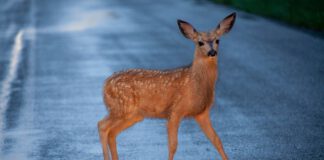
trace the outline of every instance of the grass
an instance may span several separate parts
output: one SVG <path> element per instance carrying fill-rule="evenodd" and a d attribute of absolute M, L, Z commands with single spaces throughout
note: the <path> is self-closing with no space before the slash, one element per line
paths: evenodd
<path fill-rule="evenodd" d="M 281 20 L 300 27 L 308 28 L 314 30 L 324 32 L 324 0 L 212 0 L 215 2 L 233 6 L 240 9 L 248 12 L 253 13 L 272 18 Z"/>

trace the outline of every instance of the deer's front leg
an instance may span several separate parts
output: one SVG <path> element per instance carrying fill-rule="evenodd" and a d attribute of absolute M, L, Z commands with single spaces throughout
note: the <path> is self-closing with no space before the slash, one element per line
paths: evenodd
<path fill-rule="evenodd" d="M 173 160 L 174 155 L 176 151 L 178 142 L 178 131 L 179 125 L 181 121 L 181 118 L 176 116 L 172 116 L 168 121 L 167 127 L 168 131 L 168 137 L 169 153 L 169 160 Z"/>
<path fill-rule="evenodd" d="M 205 134 L 212 143 L 216 149 L 217 149 L 221 156 L 223 160 L 227 160 L 228 159 L 226 154 L 224 151 L 222 143 L 220 139 L 217 134 L 213 128 L 211 123 L 209 114 L 209 110 L 208 110 L 196 116 L 195 119 L 198 123 Z"/>

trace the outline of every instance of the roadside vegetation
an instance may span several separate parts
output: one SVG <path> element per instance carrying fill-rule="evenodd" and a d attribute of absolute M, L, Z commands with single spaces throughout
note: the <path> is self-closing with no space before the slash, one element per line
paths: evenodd
<path fill-rule="evenodd" d="M 324 32 L 324 0 L 211 0 L 217 3 L 221 3 L 226 5 L 230 5 L 247 12 L 252 13 L 258 14 L 263 16 L 281 20 L 282 21 L 298 26 L 318 31 Z"/>

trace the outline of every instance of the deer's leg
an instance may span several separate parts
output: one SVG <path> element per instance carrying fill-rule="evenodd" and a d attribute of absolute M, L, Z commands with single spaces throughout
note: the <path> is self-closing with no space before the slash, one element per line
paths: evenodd
<path fill-rule="evenodd" d="M 117 137 L 119 133 L 135 124 L 136 123 L 142 120 L 145 117 L 137 115 L 135 116 L 131 116 L 121 120 L 117 125 L 114 125 L 114 126 L 109 133 L 108 138 L 109 147 L 111 152 L 112 160 L 118 160 L 118 156 L 116 142 L 116 137 Z"/>
<path fill-rule="evenodd" d="M 174 155 L 176 151 L 178 143 L 178 130 L 181 120 L 181 118 L 176 116 L 171 116 L 169 120 L 168 121 L 167 127 L 168 133 L 168 141 L 169 151 L 169 155 L 168 159 L 171 160 L 173 160 Z"/>
<path fill-rule="evenodd" d="M 104 160 L 109 160 L 109 150 L 107 146 L 108 146 L 108 133 L 111 127 L 111 125 L 113 121 L 112 119 L 108 118 L 108 116 L 106 116 L 106 117 L 98 122 L 98 130 L 100 139 L 102 146 L 103 153 L 104 157 Z"/>
<path fill-rule="evenodd" d="M 205 134 L 212 143 L 216 149 L 217 149 L 221 156 L 223 160 L 227 160 L 228 159 L 227 156 L 224 151 L 222 143 L 216 132 L 213 128 L 211 123 L 209 114 L 209 110 L 204 111 L 206 112 L 201 113 L 201 114 L 196 116 L 195 119 L 198 123 Z"/>

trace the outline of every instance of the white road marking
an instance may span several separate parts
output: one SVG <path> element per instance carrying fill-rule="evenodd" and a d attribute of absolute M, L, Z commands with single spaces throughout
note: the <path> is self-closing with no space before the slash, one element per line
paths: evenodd
<path fill-rule="evenodd" d="M 9 64 L 9 68 L 6 76 L 1 85 L 0 100 L 0 147 L 2 146 L 3 142 L 3 136 L 1 130 L 3 130 L 4 124 L 4 113 L 8 107 L 8 104 L 12 90 L 12 84 L 17 77 L 17 74 L 21 57 L 21 52 L 23 48 L 24 44 L 23 43 L 23 38 L 24 32 L 25 31 L 21 30 L 16 34 L 12 50 Z"/>

